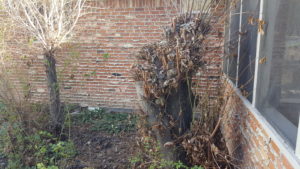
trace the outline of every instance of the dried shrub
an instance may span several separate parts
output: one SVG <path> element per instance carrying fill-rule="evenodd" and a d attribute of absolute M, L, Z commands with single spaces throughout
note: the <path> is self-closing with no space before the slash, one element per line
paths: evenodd
<path fill-rule="evenodd" d="M 193 76 L 197 71 L 199 67 L 204 64 L 203 58 L 205 54 L 205 49 L 203 44 L 209 32 L 211 27 L 208 21 L 204 19 L 204 15 L 187 13 L 174 18 L 171 26 L 166 28 L 164 32 L 164 40 L 145 46 L 136 54 L 137 64 L 133 66 L 134 76 L 137 82 L 137 92 L 140 99 L 141 110 L 149 115 L 148 120 L 154 131 L 158 142 L 161 148 L 161 152 L 166 160 L 178 161 L 183 156 L 183 152 L 174 148 L 167 148 L 164 146 L 167 142 L 171 142 L 189 130 L 193 114 L 194 98 L 191 87 L 191 81 Z"/>
<path fill-rule="evenodd" d="M 231 157 L 228 152 L 224 139 L 222 137 L 221 132 L 218 131 L 214 136 L 210 133 L 206 133 L 201 130 L 201 128 L 203 128 L 199 123 L 195 123 L 192 130 L 181 139 L 183 139 L 181 143 L 187 154 L 187 157 L 190 164 L 196 165 L 200 165 L 206 168 L 233 168 L 233 165 Z"/>
<path fill-rule="evenodd" d="M 12 64 L 13 60 L 7 60 L 0 63 L 0 102 L 2 105 L 2 111 L 0 111 L 0 119 L 1 117 L 0 123 L 4 122 L 15 123 L 19 123 L 23 125 L 26 132 L 31 133 L 35 131 L 36 129 L 40 129 L 44 128 L 47 123 L 47 117 L 48 117 L 46 105 L 36 103 L 34 104 L 30 102 L 31 96 L 31 90 L 27 72 L 25 71 L 18 73 L 17 71 L 22 69 L 16 65 Z"/>
<path fill-rule="evenodd" d="M 227 104 L 228 98 L 224 92 L 225 86 L 221 83 L 223 79 L 220 79 L 220 86 L 217 90 L 213 97 L 208 93 L 201 95 L 200 101 L 198 105 L 199 115 L 193 122 L 191 130 L 184 135 L 175 140 L 186 153 L 186 158 L 187 162 L 191 165 L 200 165 L 206 168 L 239 168 L 239 161 L 230 154 L 226 145 L 226 141 L 223 136 L 221 129 L 221 124 L 225 122 L 224 111 L 225 105 Z M 211 86 L 213 84 L 208 83 L 207 86 Z"/>
<path fill-rule="evenodd" d="M 204 63 L 202 59 L 205 54 L 205 50 L 202 44 L 207 34 L 209 33 L 210 27 L 209 23 L 205 20 L 185 14 L 175 18 L 174 19 L 171 27 L 165 29 L 164 38 L 165 40 L 144 46 L 136 55 L 138 63 L 133 68 L 135 74 L 134 77 L 136 81 L 143 81 L 145 89 L 146 95 L 149 99 L 154 100 L 167 95 L 174 89 L 178 87 L 180 82 L 190 80 L 192 76 L 198 69 Z"/>
<path fill-rule="evenodd" d="M 222 103 L 221 96 L 212 97 L 209 93 L 199 96 L 201 102 L 198 104 L 191 90 L 191 81 L 193 76 L 199 69 L 209 65 L 204 58 L 208 52 L 212 52 L 213 48 L 208 49 L 209 45 L 208 41 L 211 31 L 218 22 L 223 22 L 226 15 L 218 5 L 220 1 L 211 1 L 206 12 L 210 12 L 209 14 L 205 13 L 193 14 L 190 12 L 179 16 L 174 19 L 171 26 L 165 29 L 164 36 L 162 41 L 150 44 L 145 46 L 136 54 L 137 62 L 133 67 L 134 77 L 138 83 L 137 90 L 142 111 L 147 114 L 148 128 L 152 135 L 144 135 L 147 137 L 154 137 L 159 144 L 159 150 L 164 159 L 181 160 L 192 166 L 199 165 L 209 168 L 233 168 L 234 165 L 226 147 L 222 134 L 219 128 L 221 120 L 220 114 Z M 192 127 L 190 127 L 191 120 L 190 115 L 191 111 L 190 106 L 194 107 L 197 103 L 200 108 L 200 118 L 193 123 Z M 181 157 L 175 158 L 164 157 L 165 153 L 175 153 Z M 220 18 L 215 18 L 215 11 Z"/>
<path fill-rule="evenodd" d="M 226 143 L 221 132 L 220 127 L 224 102 L 222 95 L 222 88 L 218 90 L 219 96 L 211 98 L 209 95 L 203 96 L 202 97 L 199 105 L 201 116 L 202 117 L 194 121 L 190 131 L 181 137 L 177 140 L 185 151 L 187 155 L 187 160 L 190 164 L 195 165 L 200 165 L 206 168 L 233 168 L 237 165 L 234 160 L 230 155 L 226 146 Z"/>

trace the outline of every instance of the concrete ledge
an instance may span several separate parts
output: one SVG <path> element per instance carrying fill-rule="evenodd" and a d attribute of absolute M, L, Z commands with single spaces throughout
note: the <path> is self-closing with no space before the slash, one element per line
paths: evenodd
<path fill-rule="evenodd" d="M 113 108 L 99 107 L 88 107 L 88 110 L 102 109 L 106 110 L 104 111 L 108 113 L 114 112 L 125 113 L 132 113 L 136 111 L 137 110 L 131 109 L 117 108 Z"/>

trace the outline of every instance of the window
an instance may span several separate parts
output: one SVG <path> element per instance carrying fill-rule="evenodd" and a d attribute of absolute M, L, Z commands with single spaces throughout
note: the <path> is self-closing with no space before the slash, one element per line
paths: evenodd
<path fill-rule="evenodd" d="M 227 75 L 237 87 L 241 89 L 244 95 L 251 101 L 252 99 L 253 86 L 256 52 L 257 32 L 258 32 L 256 19 L 258 18 L 259 12 L 259 0 L 243 0 L 236 4 L 236 8 L 232 9 L 230 16 L 229 27 L 227 39 L 227 46 L 226 57 L 224 63 L 225 67 L 225 71 Z"/>
<path fill-rule="evenodd" d="M 224 60 L 224 71 L 228 77 L 242 92 L 252 104 L 256 107 L 282 138 L 295 150 L 296 154 L 300 157 L 300 129 L 298 132 L 300 108 L 300 13 L 300 0 L 241 0 L 237 7 L 231 11 L 226 39 L 227 50 Z"/>
<path fill-rule="evenodd" d="M 237 87 L 243 92 L 244 96 L 248 98 L 249 101 L 252 101 L 253 86 L 254 78 L 254 73 L 255 65 L 257 36 L 258 30 L 257 21 L 254 21 L 259 18 L 259 9 L 260 5 L 259 0 L 242 0 L 242 13 L 240 35 L 240 42 L 238 62 Z"/>
<path fill-rule="evenodd" d="M 237 3 L 235 8 L 230 9 L 230 12 L 229 23 L 227 26 L 227 31 L 225 43 L 226 49 L 224 64 L 224 70 L 230 80 L 232 80 L 235 85 L 236 81 L 236 77 L 237 67 L 236 69 L 237 63 L 238 54 L 239 38 L 240 18 L 240 5 L 241 4 Z"/>
<path fill-rule="evenodd" d="M 266 60 L 258 64 L 258 74 L 256 102 L 256 106 L 265 117 L 278 131 L 281 135 L 285 137 L 294 149 L 296 145 L 297 131 L 299 121 L 300 103 L 300 78 L 299 74 L 300 70 L 300 4 L 298 0 L 275 0 L 271 1 L 266 1 L 264 7 L 264 18 L 267 22 L 265 33 L 262 39 L 259 60 Z"/>

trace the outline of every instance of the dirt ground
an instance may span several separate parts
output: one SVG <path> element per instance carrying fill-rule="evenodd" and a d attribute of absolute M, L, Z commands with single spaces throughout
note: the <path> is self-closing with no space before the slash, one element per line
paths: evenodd
<path fill-rule="evenodd" d="M 134 145 L 136 134 L 133 132 L 127 133 L 113 134 L 109 134 L 104 132 L 98 131 L 91 131 L 89 125 L 82 125 L 78 126 L 72 127 L 71 134 L 71 138 L 74 142 L 78 152 L 73 164 L 69 169 L 81 169 L 85 168 L 94 169 L 124 169 L 130 168 L 130 164 L 129 159 L 134 151 Z"/>

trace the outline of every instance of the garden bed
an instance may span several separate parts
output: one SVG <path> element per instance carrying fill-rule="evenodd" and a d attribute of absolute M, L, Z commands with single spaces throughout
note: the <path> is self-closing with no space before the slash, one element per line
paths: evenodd
<path fill-rule="evenodd" d="M 97 169 L 118 169 L 129 168 L 130 164 L 129 159 L 128 159 L 134 151 L 133 146 L 134 141 L 135 137 L 135 132 L 129 133 L 125 133 L 116 135 L 114 134 L 109 134 L 104 132 L 94 131 L 90 131 L 89 127 L 82 126 L 78 126 L 73 128 L 72 135 L 72 140 L 74 141 L 78 154 L 75 159 L 74 164 L 70 167 L 73 169 L 80 169 L 86 167 L 91 167 Z"/>
<path fill-rule="evenodd" d="M 86 111 L 83 114 L 75 115 L 70 132 L 71 139 L 74 143 L 77 151 L 77 155 L 73 161 L 74 161 L 70 168 L 71 169 L 93 168 L 94 169 L 121 169 L 130 168 L 130 158 L 135 151 L 134 147 L 136 136 L 135 127 L 136 117 L 129 114 L 121 113 L 106 113 L 100 110 L 94 111 Z"/>

